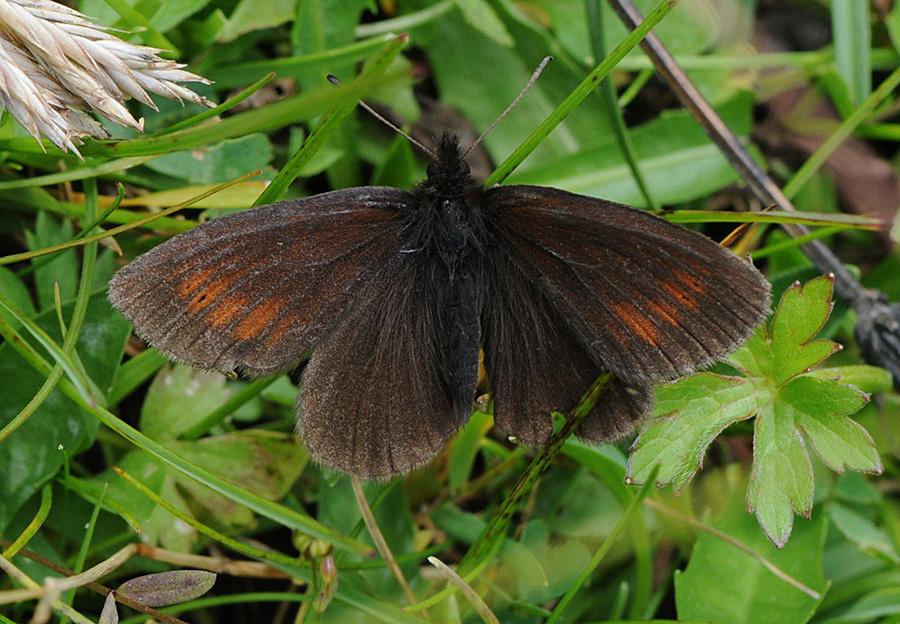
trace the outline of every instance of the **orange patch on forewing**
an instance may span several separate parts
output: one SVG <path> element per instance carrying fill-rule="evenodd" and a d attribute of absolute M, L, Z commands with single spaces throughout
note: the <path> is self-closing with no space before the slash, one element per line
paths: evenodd
<path fill-rule="evenodd" d="M 706 294 L 708 289 L 704 283 L 691 274 L 680 270 L 676 267 L 670 267 L 669 271 L 674 278 L 676 279 L 678 284 L 682 285 L 685 289 L 701 295 Z"/>
<path fill-rule="evenodd" d="M 610 306 L 619 321 L 629 329 L 631 333 L 647 343 L 656 346 L 660 338 L 659 333 L 652 320 L 636 308 L 633 304 L 623 301 Z"/>
<path fill-rule="evenodd" d="M 660 286 L 676 300 L 681 302 L 685 307 L 692 311 L 697 311 L 701 308 L 696 296 L 686 288 L 682 287 L 682 283 L 664 282 Z"/>
<path fill-rule="evenodd" d="M 176 295 L 181 298 L 185 299 L 191 296 L 196 291 L 204 286 L 214 271 L 214 267 L 208 267 L 195 273 L 190 273 L 181 281 L 177 285 L 175 289 Z"/>
<path fill-rule="evenodd" d="M 216 305 L 209 313 L 206 317 L 207 324 L 213 327 L 219 327 L 230 323 L 243 315 L 246 308 L 246 296 L 240 294 L 227 296 L 218 301 Z"/>
<path fill-rule="evenodd" d="M 192 278 L 183 282 L 177 287 L 180 293 L 183 284 L 186 294 L 185 298 L 190 297 L 188 304 L 189 311 L 195 312 L 206 308 L 213 304 L 218 303 L 218 297 L 230 287 L 233 279 L 229 276 L 224 277 L 219 276 L 208 282 L 203 282 L 197 287 L 191 290 L 193 284 L 187 284 L 188 281 L 194 282 L 199 280 Z"/>
<path fill-rule="evenodd" d="M 681 325 L 683 320 L 683 314 L 677 305 L 670 301 L 662 300 L 660 301 L 651 301 L 647 302 L 656 310 L 657 319 L 675 326 Z"/>
<path fill-rule="evenodd" d="M 271 326 L 271 324 L 277 316 L 284 304 L 283 300 L 274 299 L 276 300 L 266 301 L 252 310 L 249 314 L 234 327 L 231 334 L 236 338 L 243 340 L 257 337 L 265 330 Z"/>

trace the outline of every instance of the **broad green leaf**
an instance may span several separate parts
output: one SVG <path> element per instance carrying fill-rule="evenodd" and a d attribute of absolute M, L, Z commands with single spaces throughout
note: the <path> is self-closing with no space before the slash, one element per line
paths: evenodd
<path fill-rule="evenodd" d="M 252 134 L 244 137 L 228 140 L 202 148 L 165 154 L 149 162 L 145 166 L 150 169 L 196 185 L 224 183 L 246 174 L 261 170 L 267 170 L 272 157 L 272 145 L 263 134 Z M 232 203 L 228 207 L 238 207 L 242 205 Z"/>
<path fill-rule="evenodd" d="M 0 266 L 0 292 L 8 301 L 25 314 L 30 317 L 34 317 L 36 313 L 35 307 L 33 303 L 27 287 L 21 279 L 12 271 L 6 267 Z M 0 315 L 15 328 L 19 327 L 20 323 L 4 309 L 0 309 Z"/>
<path fill-rule="evenodd" d="M 675 577 L 675 599 L 679 621 L 726 622 L 730 624 L 799 624 L 807 621 L 817 608 L 819 601 L 766 568 L 762 562 L 718 536 L 700 531 L 686 570 Z M 739 490 L 731 495 L 723 513 L 711 526 L 746 546 L 794 580 L 821 594 L 827 589 L 823 573 L 822 548 L 827 526 L 823 514 L 798 524 L 793 541 L 782 550 L 774 548 L 760 532 L 752 518 L 745 513 Z"/>
<path fill-rule="evenodd" d="M 52 309 L 55 301 L 54 286 L 58 283 L 60 294 L 60 301 L 66 302 L 74 298 L 78 283 L 78 266 L 77 255 L 75 249 L 68 249 L 52 256 L 44 256 L 33 259 L 34 276 L 38 299 L 38 306 L 41 311 Z M 72 223 L 68 220 L 58 221 L 56 217 L 45 211 L 39 211 L 34 232 L 26 232 L 26 237 L 30 251 L 38 250 L 71 241 L 74 235 Z"/>
<path fill-rule="evenodd" d="M 514 40 L 490 5 L 484 0 L 455 0 L 455 3 L 471 26 L 477 29 L 494 42 L 503 46 L 510 47 L 514 44 Z"/>
<path fill-rule="evenodd" d="M 257 0 L 242 0 L 236 7 L 229 18 L 227 24 L 219 36 L 220 42 L 228 42 L 244 34 L 257 30 L 274 27 L 289 21 L 295 16 L 295 0 L 277 0 L 267 3 L 267 10 L 260 10 Z"/>
<path fill-rule="evenodd" d="M 737 174 L 686 111 L 666 111 L 659 118 L 635 128 L 631 133 L 640 167 L 653 193 L 664 203 L 679 203 L 722 188 L 734 182 Z M 548 185 L 575 192 L 640 206 L 643 201 L 624 159 L 609 132 L 593 140 L 587 135 L 579 138 L 578 148 L 569 148 L 564 155 L 529 159 L 509 179 L 510 183 Z M 743 134 L 749 131 L 753 100 L 747 92 L 741 92 L 716 109 L 736 133 Z"/>
<path fill-rule="evenodd" d="M 176 442 L 171 444 L 175 451 L 195 464 L 259 495 L 270 500 L 281 499 L 294 483 L 306 465 L 307 454 L 291 435 L 264 431 L 248 430 L 189 442 Z M 117 463 L 120 467 L 187 515 L 227 533 L 254 526 L 255 518 L 251 510 L 227 497 L 217 493 L 143 451 L 130 451 Z M 143 542 L 187 553 L 196 547 L 197 532 L 167 511 L 158 506 L 109 471 L 92 480 L 95 484 L 110 483 L 108 495 L 129 511 L 141 526 Z"/>
<path fill-rule="evenodd" d="M 849 540 L 857 545 L 862 550 L 885 560 L 893 566 L 900 562 L 900 556 L 895 545 L 886 531 L 880 528 L 852 509 L 839 503 L 834 502 L 829 505 L 828 510 L 830 518 L 834 524 Z"/>
<path fill-rule="evenodd" d="M 189 442 L 179 442 L 172 445 L 178 454 L 196 465 L 204 467 L 215 474 L 232 483 L 244 486 L 261 496 L 270 500 L 278 500 L 283 497 L 302 472 L 308 460 L 304 447 L 290 434 L 251 429 L 227 434 L 209 437 Z"/>

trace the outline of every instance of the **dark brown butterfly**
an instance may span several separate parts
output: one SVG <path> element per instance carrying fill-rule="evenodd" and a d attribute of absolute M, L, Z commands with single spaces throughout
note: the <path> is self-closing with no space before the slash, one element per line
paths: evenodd
<path fill-rule="evenodd" d="M 389 187 L 350 188 L 230 214 L 178 235 L 120 270 L 110 284 L 110 300 L 134 325 L 138 334 L 172 359 L 205 369 L 267 376 L 291 369 L 311 353 L 298 400 L 298 431 L 316 461 L 362 477 L 384 480 L 428 462 L 471 415 L 481 351 L 492 388 L 496 426 L 528 445 L 542 444 L 552 432 L 551 411 L 568 411 L 605 367 L 617 378 L 582 424 L 577 435 L 594 443 L 609 440 L 632 430 L 652 404 L 651 386 L 709 364 L 737 347 L 768 312 L 770 285 L 750 263 L 699 234 L 632 207 L 545 187 L 510 185 L 485 189 L 469 175 L 454 136 L 444 134 L 426 180 L 413 193 Z"/>

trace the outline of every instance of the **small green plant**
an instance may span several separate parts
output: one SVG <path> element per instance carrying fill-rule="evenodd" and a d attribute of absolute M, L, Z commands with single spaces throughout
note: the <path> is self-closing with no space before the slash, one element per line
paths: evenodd
<path fill-rule="evenodd" d="M 660 464 L 657 484 L 673 484 L 676 492 L 681 492 L 698 471 L 709 445 L 726 427 L 755 416 L 753 465 L 746 497 L 747 509 L 755 514 L 771 542 L 782 548 L 790 535 L 795 511 L 808 518 L 812 510 L 814 486 L 813 469 L 804 438 L 827 467 L 842 473 L 847 469 L 876 473 L 882 472 L 882 463 L 870 434 L 850 417 L 868 401 L 868 395 L 853 386 L 840 381 L 845 369 L 812 370 L 843 347 L 829 339 L 814 340 L 832 312 L 832 278 L 825 275 L 802 286 L 796 282 L 785 291 L 768 327 L 760 327 L 750 339 L 726 360 L 744 376 L 725 375 L 711 372 L 697 373 L 657 389 L 656 421 L 642 433 L 628 462 L 629 481 L 641 483 L 655 464 Z"/>

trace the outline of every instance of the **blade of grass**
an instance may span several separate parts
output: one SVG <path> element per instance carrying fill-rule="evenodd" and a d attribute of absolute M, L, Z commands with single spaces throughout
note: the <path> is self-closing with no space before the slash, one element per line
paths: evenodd
<path fill-rule="evenodd" d="M 658 210 L 661 208 L 650 192 L 639 166 L 631 136 L 625 125 L 623 114 L 618 104 L 614 86 L 608 75 L 602 81 L 600 85 L 600 93 L 610 118 L 617 142 L 640 193 L 649 209 Z M 594 58 L 598 59 L 606 56 L 606 44 L 604 34 L 603 13 L 600 9 L 600 0 L 586 0 L 587 24 Z"/>
<path fill-rule="evenodd" d="M 837 73 L 843 78 L 855 103 L 859 104 L 869 97 L 872 87 L 871 43 L 870 10 L 869 3 L 856 0 L 833 0 L 831 7 L 832 25 Z"/>
<path fill-rule="evenodd" d="M 629 51 L 638 45 L 643 37 L 667 15 L 677 3 L 677 0 L 663 0 L 652 13 L 619 44 L 562 102 L 520 145 L 485 181 L 484 186 L 488 188 L 503 181 L 593 90 L 625 56 Z"/>
<path fill-rule="evenodd" d="M 41 503 L 39 508 L 29 525 L 23 530 L 14 542 L 2 552 L 2 556 L 8 559 L 12 559 L 36 534 L 45 521 L 49 514 L 52 504 L 52 485 L 48 483 L 44 485 L 41 491 Z"/>
<path fill-rule="evenodd" d="M 334 108 L 329 111 L 272 181 L 254 202 L 255 206 L 271 203 L 278 200 L 304 167 L 341 125 L 344 119 L 351 114 L 356 107 L 357 100 L 344 97 Z M 337 88 L 342 91 L 354 91 L 354 85 L 381 79 L 390 64 L 407 44 L 409 38 L 405 35 L 400 35 L 383 46 L 364 67 L 360 75 L 345 89 Z"/>

